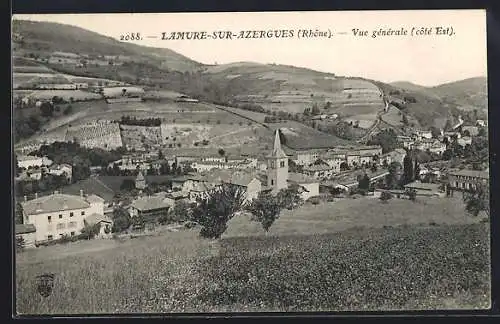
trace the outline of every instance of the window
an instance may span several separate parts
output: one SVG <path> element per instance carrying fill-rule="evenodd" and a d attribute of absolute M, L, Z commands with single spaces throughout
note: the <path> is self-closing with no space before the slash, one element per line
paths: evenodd
<path fill-rule="evenodd" d="M 51 222 L 51 216 L 47 216 L 47 219 L 50 224 Z"/>
<path fill-rule="evenodd" d="M 48 235 L 47 238 L 49 240 L 53 240 L 53 235 Z"/>
<path fill-rule="evenodd" d="M 82 211 L 81 214 L 83 217 L 85 215 L 85 211 Z"/>
<path fill-rule="evenodd" d="M 63 229 L 65 228 L 65 224 L 63 223 L 59 223 L 58 222 L 57 227 L 58 230 Z"/>
<path fill-rule="evenodd" d="M 271 180 L 271 185 L 274 185 L 274 180 Z"/>
<path fill-rule="evenodd" d="M 280 163 L 280 167 L 285 167 L 285 161 L 281 161 Z"/>
<path fill-rule="evenodd" d="M 73 230 L 71 233 L 70 231 L 70 236 L 75 236 L 75 232 Z"/>
<path fill-rule="evenodd" d="M 59 219 L 62 219 L 63 215 L 61 214 L 59 214 Z"/>
<path fill-rule="evenodd" d="M 70 217 L 73 217 L 74 215 L 74 213 L 72 212 L 70 212 Z"/>

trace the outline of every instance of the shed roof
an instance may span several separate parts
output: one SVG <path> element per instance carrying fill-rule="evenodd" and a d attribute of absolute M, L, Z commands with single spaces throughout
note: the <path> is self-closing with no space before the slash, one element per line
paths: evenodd
<path fill-rule="evenodd" d="M 16 224 L 15 227 L 15 234 L 25 234 L 32 233 L 36 232 L 36 229 L 34 225 L 32 224 Z"/>

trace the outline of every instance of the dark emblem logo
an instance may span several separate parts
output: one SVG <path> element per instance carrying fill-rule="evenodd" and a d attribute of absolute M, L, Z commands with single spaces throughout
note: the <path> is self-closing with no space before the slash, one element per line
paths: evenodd
<path fill-rule="evenodd" d="M 43 274 L 37 276 L 37 290 L 40 295 L 44 297 L 47 297 L 51 295 L 53 289 L 54 283 L 54 274 Z"/>

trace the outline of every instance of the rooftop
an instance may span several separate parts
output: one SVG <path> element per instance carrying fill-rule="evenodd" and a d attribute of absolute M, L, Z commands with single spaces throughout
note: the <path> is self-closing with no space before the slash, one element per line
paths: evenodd
<path fill-rule="evenodd" d="M 140 211 L 146 211 L 167 208 L 174 206 L 174 201 L 170 198 L 163 195 L 156 195 L 152 196 L 143 197 L 139 198 L 132 203 L 131 207 L 135 208 Z"/>
<path fill-rule="evenodd" d="M 405 185 L 405 188 L 410 188 L 424 190 L 434 191 L 438 191 L 440 186 L 439 184 L 431 183 L 425 183 L 417 181 Z"/>
<path fill-rule="evenodd" d="M 89 224 L 96 224 L 100 222 L 105 222 L 110 223 L 112 222 L 111 219 L 103 215 L 95 213 L 93 213 L 85 218 L 85 221 Z"/>
<path fill-rule="evenodd" d="M 36 232 L 36 229 L 34 225 L 32 224 L 16 224 L 15 227 L 15 234 L 25 234 L 32 233 Z"/>
<path fill-rule="evenodd" d="M 316 183 L 319 181 L 302 173 L 294 173 L 290 172 L 288 175 L 288 179 L 290 182 L 294 182 L 298 184 L 305 184 L 312 183 Z"/>
<path fill-rule="evenodd" d="M 484 179 L 489 179 L 489 173 L 485 171 L 472 170 L 468 170 L 464 169 L 465 170 L 450 171 L 449 173 L 450 175 L 463 176 L 479 178 Z"/>
<path fill-rule="evenodd" d="M 45 213 L 79 209 L 84 209 L 90 207 L 89 202 L 79 196 L 64 194 L 59 194 L 59 193 L 42 197 L 25 202 L 21 202 L 24 212 L 29 215 L 33 215 Z"/>

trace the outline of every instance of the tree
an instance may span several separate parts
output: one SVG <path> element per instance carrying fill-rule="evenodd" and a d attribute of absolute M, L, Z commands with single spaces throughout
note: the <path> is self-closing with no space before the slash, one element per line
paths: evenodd
<path fill-rule="evenodd" d="M 128 229 L 130 227 L 131 223 L 131 219 L 130 215 L 127 210 L 126 211 L 123 207 L 119 207 L 113 210 L 113 221 L 112 232 L 114 233 L 118 233 Z"/>
<path fill-rule="evenodd" d="M 127 191 L 129 191 L 135 189 L 135 181 L 131 179 L 125 179 L 122 182 L 121 186 L 120 184 L 120 190 Z"/>
<path fill-rule="evenodd" d="M 383 191 L 381 194 L 381 195 L 379 199 L 380 199 L 382 203 L 388 203 L 386 202 L 392 198 L 392 194 L 391 193 L 387 191 Z"/>
<path fill-rule="evenodd" d="M 364 192 L 368 191 L 370 186 L 370 179 L 366 173 L 361 177 L 358 182 L 358 189 Z"/>
<path fill-rule="evenodd" d="M 475 182 L 473 190 L 463 192 L 463 199 L 465 206 L 466 211 L 474 216 L 478 216 L 480 212 L 484 212 L 489 218 L 490 214 L 489 197 L 490 199 L 489 189 L 488 185 L 480 182 Z"/>
<path fill-rule="evenodd" d="M 276 196 L 277 201 L 279 205 L 281 208 L 285 208 L 291 210 L 303 203 L 303 201 L 300 195 L 299 191 L 299 187 L 297 185 L 293 185 L 288 188 L 282 189 L 281 189 Z"/>
<path fill-rule="evenodd" d="M 480 127 L 478 131 L 478 136 L 483 137 L 487 136 L 486 135 L 486 131 L 485 127 Z"/>
<path fill-rule="evenodd" d="M 84 239 L 88 239 L 89 240 L 93 238 L 99 233 L 100 229 L 100 223 L 94 224 L 86 223 L 88 222 L 84 221 L 84 228 L 82 228 L 81 233 L 82 235 L 80 236 Z"/>
<path fill-rule="evenodd" d="M 403 161 L 403 184 L 411 183 L 414 177 L 414 171 L 413 169 L 414 165 L 410 153 L 407 153 L 404 158 Z"/>
<path fill-rule="evenodd" d="M 52 103 L 48 102 L 43 102 L 40 106 L 41 115 L 44 117 L 50 117 L 53 115 L 54 109 Z"/>
<path fill-rule="evenodd" d="M 261 223 L 264 230 L 265 230 L 267 233 L 274 222 L 279 217 L 281 209 L 281 205 L 277 197 L 269 193 L 260 192 L 257 198 L 252 201 L 246 209 L 251 212 L 255 219 Z"/>
<path fill-rule="evenodd" d="M 226 156 L 225 155 L 225 150 L 221 148 L 218 150 L 218 154 L 222 157 Z"/>
<path fill-rule="evenodd" d="M 206 197 L 201 197 L 197 199 L 196 205 L 192 213 L 192 220 L 203 226 L 199 234 L 204 238 L 219 239 L 227 227 L 227 223 L 234 215 L 238 211 L 242 210 L 245 204 L 245 193 L 246 191 L 238 186 L 234 186 L 230 184 L 223 184 L 213 189 L 208 192 Z"/>
<path fill-rule="evenodd" d="M 388 171 L 390 173 L 386 176 L 385 181 L 386 179 L 386 185 L 388 189 L 394 189 L 398 187 L 398 173 L 402 166 L 399 162 L 393 162 L 388 166 Z"/>
<path fill-rule="evenodd" d="M 313 115 L 317 115 L 321 113 L 319 108 L 317 104 L 318 103 L 314 103 L 311 110 L 312 114 Z"/>
<path fill-rule="evenodd" d="M 22 205 L 18 202 L 17 204 L 16 202 L 15 213 L 15 224 L 23 224 L 23 214 Z"/>
<path fill-rule="evenodd" d="M 409 122 L 407 118 L 406 114 L 403 114 L 402 121 L 403 125 L 408 126 Z"/>
<path fill-rule="evenodd" d="M 25 241 L 23 237 L 21 236 L 16 236 L 16 252 L 18 252 L 18 253 L 23 251 L 25 247 Z"/>
<path fill-rule="evenodd" d="M 407 188 L 405 191 L 405 194 L 408 196 L 409 200 L 414 201 L 416 200 L 417 193 L 415 189 L 411 188 Z"/>
<path fill-rule="evenodd" d="M 14 160 L 13 164 L 15 172 L 15 176 L 18 177 L 21 171 L 21 169 L 19 167 L 18 158 L 17 160 L 17 156 L 18 155 L 14 154 Z"/>
<path fill-rule="evenodd" d="M 418 159 L 415 159 L 414 172 L 413 179 L 416 180 L 420 180 L 420 173 L 421 169 L 420 168 L 420 164 L 418 163 Z"/>
<path fill-rule="evenodd" d="M 439 129 L 436 127 L 432 126 L 430 129 L 432 136 L 432 138 L 436 139 L 440 137 L 441 133 L 440 129 Z"/>
<path fill-rule="evenodd" d="M 375 164 L 374 162 L 371 166 L 370 171 L 371 169 L 371 172 L 375 173 L 378 169 L 376 162 Z"/>
<path fill-rule="evenodd" d="M 159 219 L 160 224 L 165 224 L 173 222 L 181 222 L 186 221 L 190 219 L 190 205 L 186 202 L 181 200 L 181 201 L 176 202 L 174 206 L 166 214 L 161 216 Z"/>
<path fill-rule="evenodd" d="M 398 144 L 397 140 L 397 136 L 393 129 L 384 129 L 384 130 L 377 134 L 370 140 L 366 143 L 369 145 L 379 145 L 382 147 L 382 151 L 384 154 L 394 150 L 397 146 Z"/>

